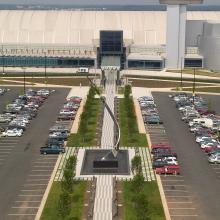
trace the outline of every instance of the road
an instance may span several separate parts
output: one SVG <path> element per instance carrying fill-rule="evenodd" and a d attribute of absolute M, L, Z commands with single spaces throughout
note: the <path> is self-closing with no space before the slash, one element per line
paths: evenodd
<path fill-rule="evenodd" d="M 164 125 L 170 144 L 173 145 L 174 150 L 178 155 L 178 159 L 180 163 L 181 167 L 181 175 L 183 175 L 186 184 L 190 193 L 194 206 L 198 213 L 193 219 L 206 220 L 220 220 L 220 210 L 219 206 L 220 202 L 220 180 L 218 172 L 216 172 L 220 167 L 212 166 L 207 162 L 207 157 L 201 150 L 198 145 L 195 141 L 194 135 L 189 132 L 188 127 L 185 123 L 181 121 L 179 112 L 175 107 L 174 102 L 172 102 L 167 93 L 153 93 L 154 98 L 157 105 L 161 117 L 164 123 Z M 218 114 L 220 114 L 220 109 L 219 96 L 204 96 L 208 100 L 213 100 L 214 107 Z M 181 219 L 186 219 L 183 215 Z"/>
<path fill-rule="evenodd" d="M 33 169 L 33 164 L 36 162 L 43 164 L 43 160 L 47 161 L 47 156 L 42 159 L 39 153 L 39 149 L 45 142 L 48 136 L 48 131 L 50 126 L 52 126 L 56 119 L 57 114 L 63 103 L 68 93 L 68 89 L 56 89 L 56 92 L 49 97 L 39 111 L 37 118 L 33 120 L 24 134 L 21 138 L 2 138 L 0 142 L 0 157 L 2 152 L 1 149 L 2 147 L 9 151 L 6 159 L 2 158 L 2 162 L 0 165 L 0 199 L 1 197 L 0 206 L 0 220 L 16 219 L 33 219 L 34 215 L 37 210 L 33 211 L 31 209 L 27 212 L 27 208 L 31 208 L 26 205 L 24 210 L 19 207 L 20 206 L 14 204 L 15 201 L 27 199 L 26 197 L 19 197 L 23 188 Z M 17 90 L 12 89 L 9 93 L 4 96 L 0 97 L 0 102 L 4 103 L 6 100 L 13 99 L 15 94 Z M 48 180 L 52 171 L 53 165 L 47 174 Z M 39 195 L 43 195 L 44 192 L 38 194 L 39 198 L 38 199 L 42 198 Z M 53 157 L 53 164 L 56 161 L 56 157 Z M 44 185 L 43 191 L 46 189 L 46 184 L 41 184 Z M 1 106 L 0 112 L 3 108 L 1 104 Z M 25 213 L 32 213 L 30 215 Z"/>

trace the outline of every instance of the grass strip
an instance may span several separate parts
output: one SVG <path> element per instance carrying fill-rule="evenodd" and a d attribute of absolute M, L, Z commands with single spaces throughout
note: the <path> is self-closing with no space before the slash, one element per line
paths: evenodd
<path fill-rule="evenodd" d="M 142 220 L 165 220 L 165 217 L 161 200 L 157 184 L 155 181 L 151 181 L 153 182 L 144 182 L 144 184 L 142 188 L 142 192 L 147 201 L 148 206 L 147 209 L 147 213 L 142 213 Z M 137 191 L 132 186 L 132 182 L 123 182 L 123 190 L 124 212 L 125 220 L 137 220 L 141 219 L 136 216 L 140 216 L 141 213 L 136 213 L 138 212 L 142 212 L 144 211 L 136 207 L 135 206 L 134 201 L 134 197 L 137 196 Z"/>
<path fill-rule="evenodd" d="M 90 88 L 89 95 L 88 93 L 86 104 L 85 104 L 83 112 L 81 116 L 79 128 L 78 133 L 74 134 L 70 134 L 67 144 L 68 147 L 79 147 L 96 146 L 96 132 L 98 120 L 98 116 L 101 110 L 101 103 L 99 99 L 95 99 L 94 97 L 95 93 L 94 94 L 93 88 Z"/>
<path fill-rule="evenodd" d="M 121 133 L 121 139 L 120 144 L 121 146 L 132 147 L 146 147 L 147 145 L 146 135 L 144 134 L 140 134 L 138 130 L 138 127 L 135 113 L 133 100 L 131 96 L 130 95 L 131 91 L 128 92 L 130 93 L 126 95 L 126 93 L 131 89 L 126 86 L 125 89 L 124 96 L 125 98 L 119 100 L 119 121 Z"/>
<path fill-rule="evenodd" d="M 50 191 L 46 204 L 41 217 L 41 220 L 63 220 L 63 217 L 59 215 L 58 205 L 59 197 L 62 191 L 61 184 L 61 182 L 56 181 L 58 182 L 54 182 Z M 71 195 L 71 211 L 69 215 L 66 219 L 69 219 L 80 220 L 82 215 L 82 212 L 84 204 L 84 194 L 86 190 L 87 184 L 87 182 L 83 181 L 74 181 L 73 186 L 74 189 Z"/>

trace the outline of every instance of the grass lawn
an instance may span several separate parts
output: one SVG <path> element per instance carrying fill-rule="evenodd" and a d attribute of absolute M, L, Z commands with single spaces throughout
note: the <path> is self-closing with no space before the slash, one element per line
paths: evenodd
<path fill-rule="evenodd" d="M 145 194 L 148 201 L 149 207 L 148 206 L 150 220 L 165 220 L 165 217 L 162 205 L 158 188 L 157 183 L 154 181 L 150 182 L 145 182 L 143 190 L 144 194 Z M 124 212 L 125 220 L 137 220 L 136 215 L 136 213 L 138 210 L 134 208 L 133 201 L 133 197 L 135 196 L 136 192 L 133 190 L 131 182 L 123 182 L 123 194 Z"/>
<path fill-rule="evenodd" d="M 54 182 L 51 189 L 45 206 L 41 217 L 41 220 L 65 220 L 59 215 L 58 208 L 58 204 L 59 196 L 61 192 L 61 186 L 60 182 Z M 74 220 L 80 220 L 82 217 L 82 213 L 84 205 L 84 194 L 87 186 L 87 182 L 83 181 L 79 181 L 74 183 L 74 190 L 71 196 L 72 198 L 71 210 L 70 215 L 65 219 L 69 219 L 74 218 Z"/>
<path fill-rule="evenodd" d="M 158 81 L 157 79 L 162 80 L 175 81 L 180 82 L 180 77 L 176 77 L 162 76 L 156 76 L 158 75 L 153 76 L 139 75 L 125 74 L 124 76 L 128 78 L 129 81 L 132 81 L 132 87 L 133 85 L 133 80 L 138 79 L 136 80 L 141 79 L 141 80 L 144 79 L 149 79 L 153 80 Z M 199 78 L 201 79 L 196 78 L 196 82 L 199 83 L 220 83 L 220 79 L 218 78 L 212 77 L 214 78 L 207 79 L 203 79 Z M 192 78 L 184 77 L 183 81 L 188 82 L 192 83 L 193 79 Z"/>
<path fill-rule="evenodd" d="M 124 99 L 120 99 L 119 106 L 119 121 L 121 132 L 121 139 L 120 144 L 121 146 L 132 147 L 146 147 L 147 145 L 146 135 L 145 134 L 141 134 L 139 133 L 137 124 L 136 119 L 133 124 L 133 130 L 136 132 L 131 132 L 128 125 L 128 118 L 126 113 L 126 109 Z"/>
<path fill-rule="evenodd" d="M 99 99 L 94 99 L 94 101 L 91 107 L 91 112 L 89 118 L 87 122 L 87 131 L 86 133 L 82 133 L 78 132 L 77 134 L 70 134 L 67 144 L 68 147 L 77 147 L 82 146 L 80 147 L 87 146 L 96 146 L 96 139 L 95 141 L 96 131 L 97 125 L 99 112 L 101 111 L 101 104 Z"/>
<path fill-rule="evenodd" d="M 206 76 L 215 77 L 220 77 L 220 73 L 216 72 L 213 72 L 209 70 L 205 69 L 196 69 L 196 75 Z M 187 68 L 183 70 L 183 73 L 186 74 L 194 74 L 194 69 L 190 68 Z M 180 73 L 180 70 L 167 70 L 167 72 Z"/>
<path fill-rule="evenodd" d="M 196 92 L 205 92 L 216 93 L 220 93 L 220 87 L 202 87 L 204 88 L 200 87 L 202 88 L 196 88 Z M 183 91 L 191 91 L 192 93 L 192 88 L 183 88 Z"/>
<path fill-rule="evenodd" d="M 132 79 L 132 86 L 136 87 L 140 87 L 157 88 L 165 88 L 178 87 L 180 86 L 180 82 L 178 81 L 168 81 L 156 80 L 136 79 Z M 183 82 L 183 86 L 188 86 L 186 87 L 193 86 L 193 83 L 187 82 Z M 205 83 L 201 84 L 196 84 L 199 86 L 207 86 L 207 84 L 203 84 Z"/>
<path fill-rule="evenodd" d="M 79 86 L 81 83 L 81 86 L 89 86 L 90 84 L 87 78 L 85 77 L 70 77 L 58 78 L 48 77 L 47 79 L 47 83 L 50 84 L 58 85 L 75 86 Z M 45 83 L 45 78 L 26 78 L 26 81 L 32 83 Z M 22 81 L 23 83 L 23 78 L 7 78 L 10 80 Z"/>

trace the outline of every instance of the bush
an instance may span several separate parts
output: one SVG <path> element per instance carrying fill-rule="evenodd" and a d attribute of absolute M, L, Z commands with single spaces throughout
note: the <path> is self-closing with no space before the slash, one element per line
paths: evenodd
<path fill-rule="evenodd" d="M 142 171 L 141 158 L 140 156 L 136 156 L 132 159 L 131 164 L 131 168 L 132 172 L 140 175 L 141 173 L 142 175 Z"/>
<path fill-rule="evenodd" d="M 63 218 L 69 215 L 71 208 L 71 197 L 69 193 L 65 191 L 61 193 L 59 197 L 58 207 L 59 213 L 61 216 Z"/>

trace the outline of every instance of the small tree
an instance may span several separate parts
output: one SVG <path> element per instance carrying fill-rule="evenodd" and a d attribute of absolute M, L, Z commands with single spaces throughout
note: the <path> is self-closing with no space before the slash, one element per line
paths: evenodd
<path fill-rule="evenodd" d="M 134 190 L 138 192 L 142 191 L 144 183 L 144 179 L 143 175 L 135 175 L 132 181 L 132 186 L 133 190 Z"/>
<path fill-rule="evenodd" d="M 67 169 L 65 169 L 63 173 L 62 187 L 64 191 L 71 193 L 73 189 L 73 170 Z"/>
<path fill-rule="evenodd" d="M 136 155 L 132 160 L 131 163 L 131 168 L 132 172 L 138 174 L 139 176 L 142 172 L 141 157 Z"/>
<path fill-rule="evenodd" d="M 69 215 L 71 208 L 71 197 L 69 193 L 65 191 L 61 193 L 59 199 L 58 203 L 58 207 L 59 213 L 62 218 L 64 218 Z"/>
<path fill-rule="evenodd" d="M 140 192 L 135 194 L 133 199 L 134 201 L 135 210 L 137 210 L 136 215 L 137 219 L 140 220 L 150 220 L 149 213 L 149 203 L 146 196 L 143 192 Z"/>

